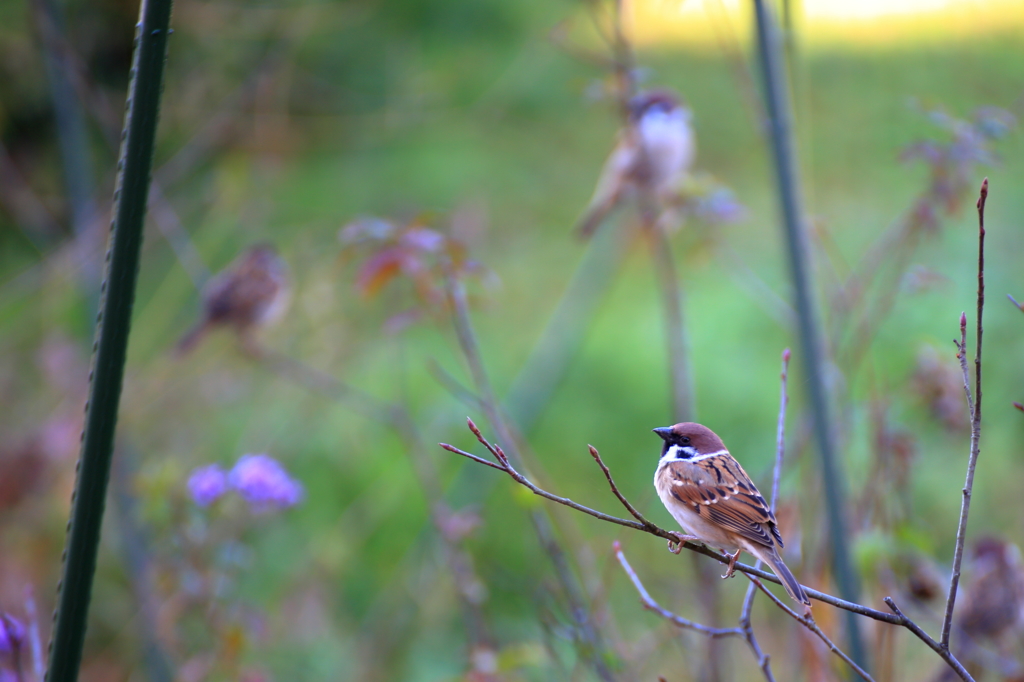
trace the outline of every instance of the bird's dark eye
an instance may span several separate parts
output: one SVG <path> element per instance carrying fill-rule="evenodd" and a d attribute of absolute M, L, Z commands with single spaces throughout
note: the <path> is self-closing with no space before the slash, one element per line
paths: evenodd
<path fill-rule="evenodd" d="M 689 445 L 691 441 L 690 437 L 686 436 L 685 436 L 681 438 L 681 443 L 684 445 Z"/>

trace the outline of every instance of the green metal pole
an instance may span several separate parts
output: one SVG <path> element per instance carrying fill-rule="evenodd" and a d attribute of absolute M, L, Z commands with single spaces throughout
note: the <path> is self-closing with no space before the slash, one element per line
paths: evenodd
<path fill-rule="evenodd" d="M 114 438 L 139 262 L 169 30 L 172 0 L 142 0 L 135 42 L 117 184 L 114 196 L 114 211 L 96 337 L 82 445 L 64 555 L 63 577 L 58 586 L 58 602 L 49 653 L 48 682 L 75 682 L 80 665 L 114 443 Z"/>
<path fill-rule="evenodd" d="M 778 29 L 770 7 L 762 0 L 754 0 L 759 54 L 773 155 L 781 203 L 783 224 L 796 303 L 798 325 L 815 437 L 821 459 L 824 496 L 832 554 L 832 565 L 839 592 L 843 599 L 856 603 L 859 590 L 859 581 L 848 552 L 841 464 L 836 459 L 828 405 L 828 393 L 825 387 L 820 332 L 816 316 L 805 230 L 801 213 L 799 183 L 794 147 L 788 85 Z M 851 658 L 863 668 L 868 670 L 867 655 L 859 632 L 856 613 L 846 612 L 847 639 Z"/>

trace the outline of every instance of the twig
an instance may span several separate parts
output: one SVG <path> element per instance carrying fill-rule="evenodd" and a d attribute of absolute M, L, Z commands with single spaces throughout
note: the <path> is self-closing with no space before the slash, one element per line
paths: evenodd
<path fill-rule="evenodd" d="M 613 493 L 616 497 L 630 513 L 635 518 L 648 528 L 656 528 L 655 524 L 646 519 L 620 492 L 612 477 L 609 469 L 600 456 L 599 452 L 592 445 L 588 445 L 589 452 L 604 474 L 608 482 Z"/>
<path fill-rule="evenodd" d="M 1024 304 L 1022 304 L 1015 300 L 1013 296 L 1009 294 L 1007 294 L 1008 299 L 1014 304 L 1014 306 L 1021 310 L 1023 313 L 1024 311 Z"/>
<path fill-rule="evenodd" d="M 766 594 L 773 603 L 820 638 L 832 652 L 851 667 L 860 677 L 868 682 L 873 682 L 873 678 L 850 657 L 832 642 L 830 638 L 826 635 L 809 615 L 799 615 L 772 593 L 755 577 L 747 575 L 748 579 L 759 589 Z"/>
<path fill-rule="evenodd" d="M 616 557 L 627 575 L 640 595 L 642 604 L 645 608 L 658 614 L 678 627 L 694 631 L 712 638 L 737 637 L 743 639 L 744 633 L 738 628 L 713 628 L 689 620 L 675 614 L 663 608 L 650 596 L 621 550 L 620 543 L 616 541 L 612 546 Z"/>
<path fill-rule="evenodd" d="M 780 405 L 777 423 L 776 444 L 776 456 L 773 471 L 772 491 L 769 503 L 773 514 L 777 507 L 778 490 L 785 450 L 785 425 L 788 402 L 788 370 L 791 353 L 787 347 L 782 354 L 782 366 L 780 378 Z M 751 617 L 753 603 L 756 592 L 756 586 L 752 581 L 745 595 L 740 617 L 739 624 L 750 647 L 759 657 L 759 663 L 766 676 L 770 677 L 769 657 L 762 653 L 753 631 Z M 762 563 L 759 559 L 755 564 L 755 568 L 760 568 Z"/>
<path fill-rule="evenodd" d="M 898 617 L 898 624 L 904 626 L 924 642 L 944 660 L 965 682 L 974 682 L 973 678 L 958 660 L 952 654 L 947 646 L 943 646 L 932 638 L 919 626 L 913 621 L 902 613 L 891 597 L 886 596 L 883 600 Z"/>
<path fill-rule="evenodd" d="M 774 682 L 774 677 L 770 665 L 770 656 L 761 649 L 760 645 L 753 632 L 752 625 L 750 619 L 750 609 L 746 605 L 747 600 L 745 598 L 744 610 L 740 622 L 740 627 L 744 634 L 744 638 L 747 642 L 748 646 L 757 658 L 759 667 L 766 679 L 770 682 Z M 749 600 L 752 606 L 752 596 Z"/>
<path fill-rule="evenodd" d="M 452 314 L 452 320 L 460 348 L 469 367 L 482 409 L 517 464 L 522 466 L 524 461 L 512 432 L 502 414 L 483 363 L 475 333 L 472 326 L 465 289 L 451 262 L 444 262 L 445 288 Z M 585 641 L 584 653 L 600 679 L 611 682 L 614 677 L 606 661 L 603 643 L 587 608 L 584 591 L 566 561 L 566 554 L 555 539 L 550 519 L 545 512 L 538 510 L 531 514 L 531 520 L 542 546 L 554 565 L 576 623 L 578 636 Z M 472 431 L 517 482 L 527 485 L 528 480 L 516 471 L 500 447 L 491 448 L 474 424 L 470 421 Z M 540 489 L 529 483 L 535 491 Z"/>
<path fill-rule="evenodd" d="M 974 410 L 974 400 L 971 392 L 969 372 L 966 356 L 966 332 L 967 320 L 965 312 L 962 312 L 959 323 L 960 327 L 960 341 L 953 340 L 957 350 L 957 358 L 960 364 L 962 372 L 964 389 L 968 407 L 968 413 L 973 422 Z"/>
<path fill-rule="evenodd" d="M 649 521 L 632 521 L 613 516 L 590 508 L 575 502 L 568 498 L 561 497 L 540 488 L 513 468 L 505 454 L 500 447 L 492 445 L 483 438 L 475 424 L 471 420 L 467 420 L 471 429 L 480 441 L 498 460 L 501 465 L 496 465 L 477 456 L 445 443 L 439 443 L 440 447 L 451 452 L 504 471 L 514 480 L 530 490 L 537 495 L 584 513 L 604 521 L 644 531 L 675 542 L 676 538 L 674 534 L 657 526 Z M 738 571 L 741 564 L 737 564 Z"/>
<path fill-rule="evenodd" d="M 966 315 L 961 315 L 961 340 L 958 353 L 964 376 L 971 419 L 970 453 L 967 468 L 965 485 L 962 491 L 962 504 L 958 527 L 949 588 L 941 632 L 941 646 L 948 651 L 954 609 L 959 580 L 975 472 L 980 449 L 982 385 L 982 349 L 984 290 L 984 241 L 985 237 L 984 214 L 988 191 L 988 179 L 984 178 L 977 203 L 979 229 L 977 309 L 974 399 L 971 403 L 966 360 Z"/>
<path fill-rule="evenodd" d="M 772 492 L 770 502 L 771 512 L 775 512 L 777 508 L 778 493 L 781 473 L 785 450 L 785 427 L 787 408 L 789 399 L 787 390 L 788 382 L 788 369 L 791 356 L 790 348 L 786 348 L 782 354 L 782 368 L 780 378 L 780 405 L 777 423 L 776 442 L 776 456 L 773 471 Z"/>

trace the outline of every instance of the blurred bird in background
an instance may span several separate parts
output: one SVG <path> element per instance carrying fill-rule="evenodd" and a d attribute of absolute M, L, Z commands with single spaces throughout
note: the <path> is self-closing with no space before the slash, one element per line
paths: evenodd
<path fill-rule="evenodd" d="M 986 638 L 995 642 L 1011 631 L 1018 629 L 1021 624 L 1021 612 L 1024 605 L 1024 568 L 1021 564 L 1020 550 L 1016 546 L 998 538 L 988 537 L 979 539 L 975 544 L 971 555 L 969 579 L 964 590 L 962 605 L 956 621 L 962 631 L 972 638 Z"/>
<path fill-rule="evenodd" d="M 290 296 L 289 276 L 286 264 L 273 247 L 264 243 L 249 248 L 240 255 L 224 270 L 211 279 L 204 288 L 202 294 L 202 318 L 178 343 L 177 351 L 180 356 L 193 349 L 205 336 L 207 332 L 217 327 L 228 327 L 237 334 L 246 348 L 251 349 L 253 332 L 278 320 L 286 310 Z"/>
<path fill-rule="evenodd" d="M 1000 680 L 1024 680 L 1024 667 L 1021 663 L 1022 610 L 1024 606 L 1024 569 L 1018 547 L 1000 538 L 984 536 L 974 543 L 966 569 L 967 579 L 961 586 L 961 596 L 953 623 L 957 654 L 974 677 L 980 678 L 985 668 L 998 672 Z M 947 667 L 938 675 L 937 680 L 953 680 L 957 676 Z M 995 652 L 982 649 L 981 644 L 993 644 Z"/>
<path fill-rule="evenodd" d="M 696 141 L 692 126 L 692 111 L 672 92 L 665 90 L 650 90 L 636 95 L 629 103 L 628 125 L 620 132 L 617 144 L 605 163 L 595 191 L 577 229 L 582 238 L 591 236 L 607 216 L 622 200 L 639 197 L 655 205 L 642 207 L 646 212 L 656 208 L 660 214 L 672 205 L 682 183 L 688 175 L 696 155 Z"/>

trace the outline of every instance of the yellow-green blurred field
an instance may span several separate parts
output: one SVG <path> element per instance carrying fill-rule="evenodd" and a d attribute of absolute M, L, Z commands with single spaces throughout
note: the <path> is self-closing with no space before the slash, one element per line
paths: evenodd
<path fill-rule="evenodd" d="M 659 297 L 646 244 L 624 238 L 631 210 L 618 211 L 592 246 L 571 234 L 613 141 L 618 122 L 611 102 L 592 97 L 606 73 L 560 47 L 551 30 L 582 50 L 601 50 L 585 4 L 405 0 L 379 3 L 177 2 L 155 166 L 167 203 L 207 268 L 216 272 L 253 242 L 273 242 L 290 265 L 295 290 L 284 320 L 260 336 L 267 345 L 383 400 L 409 406 L 452 506 L 477 510 L 481 523 L 464 543 L 482 587 L 477 596 L 498 657 L 483 673 L 467 649 L 472 637 L 409 450 L 391 430 L 245 356 L 229 333 L 215 333 L 183 360 L 171 351 L 200 310 L 197 287 L 156 222 L 147 226 L 119 426 L 117 458 L 95 589 L 82 680 L 157 680 L 148 646 L 158 646 L 179 680 L 598 680 L 581 655 L 560 583 L 529 522 L 529 511 L 544 504 L 503 475 L 431 446 L 440 440 L 482 454 L 464 425 L 467 414 L 493 437 L 482 411 L 453 397 L 429 369 L 434 362 L 467 387 L 473 381 L 443 312 L 393 334 L 382 327 L 410 302 L 397 282 L 370 298 L 356 291 L 358 263 L 342 256 L 338 230 L 359 215 L 417 217 L 446 229 L 455 213 L 473 224 L 469 247 L 498 283 L 474 288 L 473 316 L 484 361 L 499 397 L 509 393 L 582 263 L 622 256 L 597 285 L 608 289 L 550 401 L 508 406 L 512 418 L 530 408 L 538 417 L 522 435 L 548 489 L 609 513 L 621 513 L 586 445 L 598 447 L 625 494 L 657 523 L 674 528 L 650 485 L 660 445 L 649 429 L 673 422 Z M 838 360 L 828 370 L 852 527 L 849 544 L 863 578 L 862 602 L 879 608 L 890 593 L 930 632 L 937 632 L 942 599 L 917 603 L 908 594 L 908 564 L 933 566 L 947 580 L 963 486 L 970 431 L 935 417 L 917 365 L 928 347 L 957 378 L 954 345 L 961 310 L 974 326 L 978 185 L 990 179 L 986 272 L 984 429 L 968 537 L 1024 538 L 1024 415 L 1010 403 L 1024 401 L 1024 316 L 1004 296 L 1024 297 L 1024 147 L 1017 129 L 992 144 L 999 161 L 979 165 L 958 205 L 923 234 L 900 278 L 875 280 L 874 297 L 894 287 L 894 301 L 855 367 Z M 670 238 L 683 290 L 697 418 L 716 430 L 762 489 L 770 488 L 782 349 L 794 349 L 787 459 L 781 487 L 787 562 L 804 581 L 829 592 L 825 526 L 797 340 L 785 309 L 791 298 L 768 144 L 761 130 L 759 82 L 746 7 L 651 2 L 627 7 L 645 84 L 675 87 L 694 109 L 700 168 L 731 188 L 748 211 L 743 221 L 718 227 L 691 221 Z M 77 452 L 106 216 L 84 235 L 72 236 L 57 131 L 31 2 L 0 5 L 0 141 L 19 178 L 0 192 L 0 610 L 25 620 L 24 588 L 33 586 L 41 614 L 52 610 Z M 833 296 L 878 238 L 905 217 L 930 179 L 925 164 L 900 161 L 901 150 L 926 138 L 949 139 L 927 111 L 968 119 L 978 107 L 998 106 L 1019 117 L 1024 93 L 1024 12 L 1013 4 L 962 4 L 853 17 L 810 2 L 796 8 L 790 55 L 800 161 L 819 301 L 831 348 L 851 332 Z M 696 565 L 711 561 L 668 554 L 661 540 L 552 507 L 556 528 L 594 612 L 616 680 L 708 680 L 706 641 L 645 612 L 610 551 L 618 539 L 656 600 L 682 616 L 707 621 Z M 189 499 L 184 483 L 193 467 L 270 452 L 306 487 L 305 501 L 291 510 L 252 517 L 229 505 L 200 510 Z M 68 45 L 78 52 L 94 98 L 121 110 L 135 3 L 70 1 L 64 5 Z M 779 679 L 847 679 L 845 669 L 791 620 L 759 597 L 753 623 Z M 866 620 L 863 631 L 883 679 L 932 680 L 940 660 L 906 632 L 890 635 Z M 85 108 L 96 202 L 108 212 L 116 159 L 91 108 Z M 905 488 L 879 489 L 873 475 L 882 436 L 898 437 L 910 464 Z M 740 641 L 725 640 L 722 679 L 756 679 L 757 665 Z M 746 585 L 740 577 L 716 584 L 721 622 L 734 624 Z M 841 642 L 837 613 L 819 605 L 814 615 Z M 228 122 L 209 139 L 198 136 L 220 117 Z"/>

